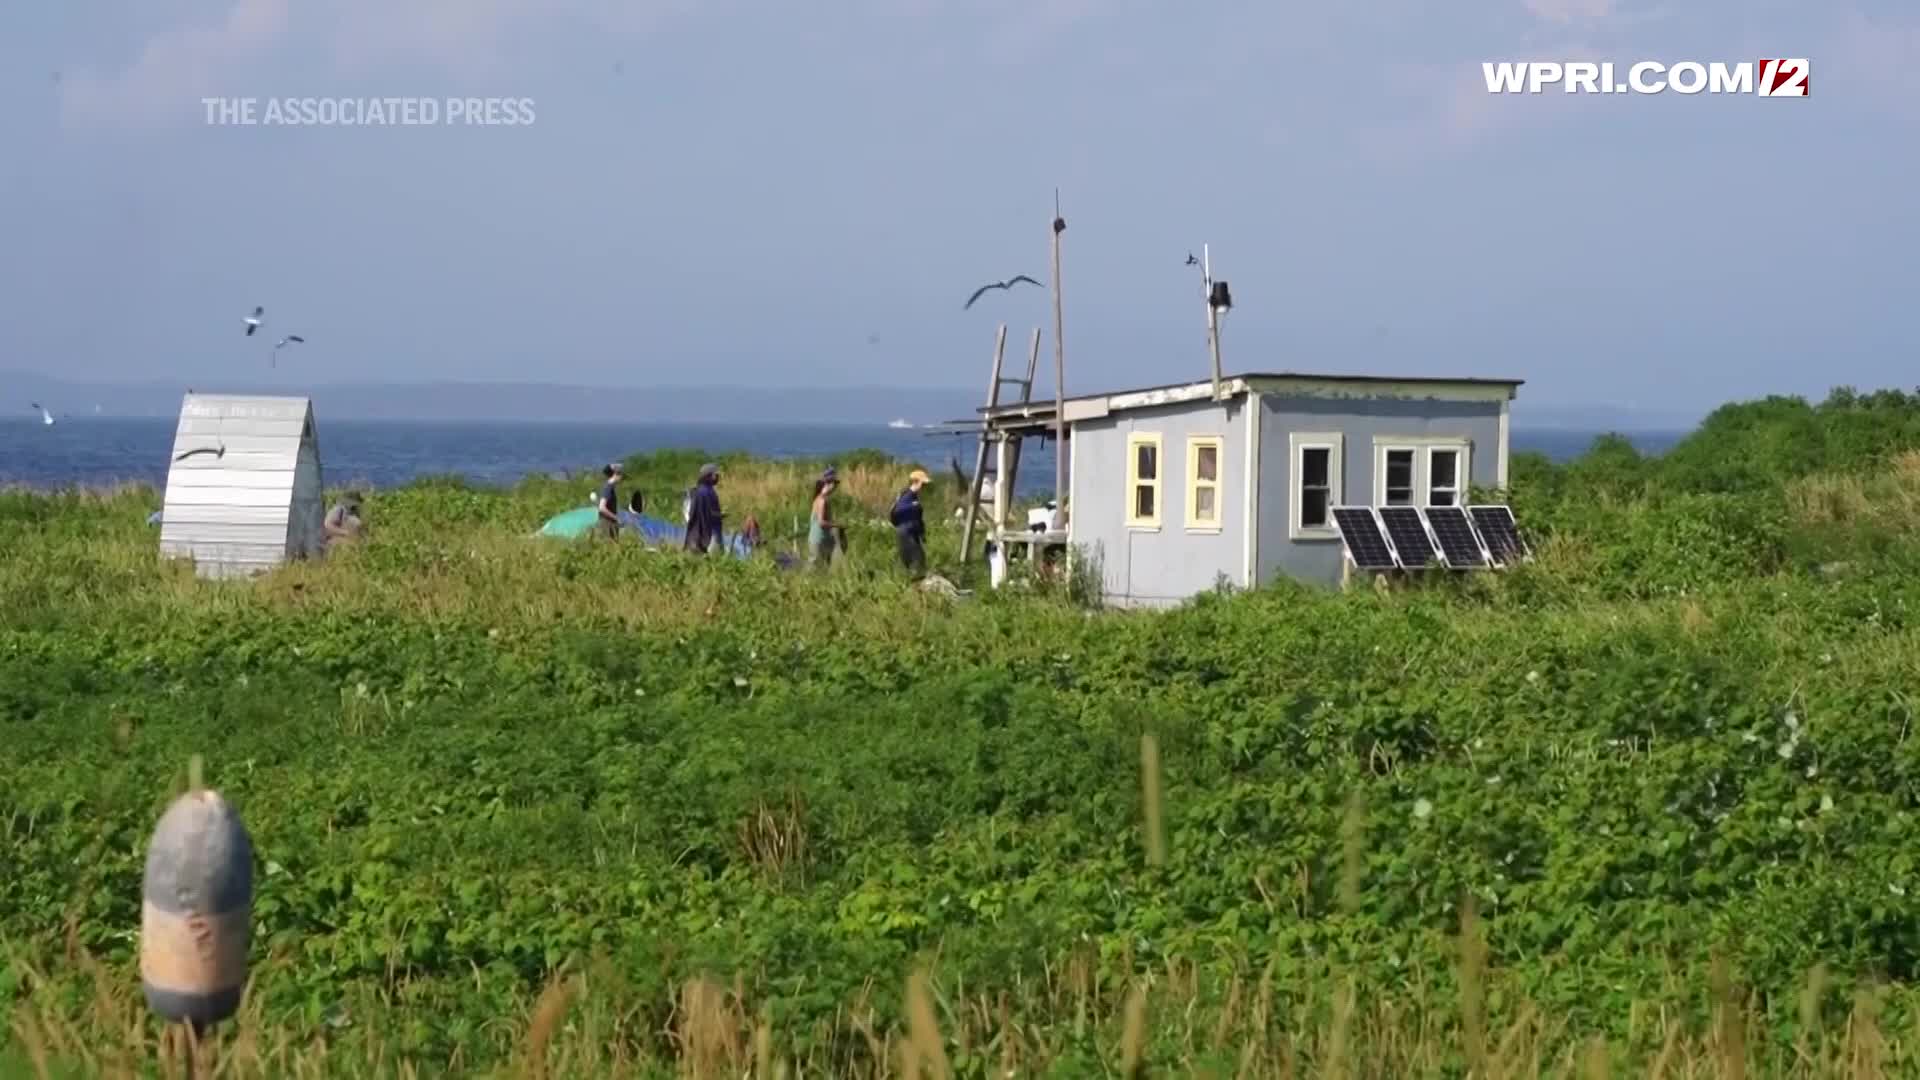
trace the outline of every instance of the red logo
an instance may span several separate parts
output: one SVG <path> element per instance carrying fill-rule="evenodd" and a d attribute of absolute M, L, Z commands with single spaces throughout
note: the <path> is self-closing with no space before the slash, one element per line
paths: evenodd
<path fill-rule="evenodd" d="M 1810 63 L 1807 58 L 1793 59 L 1763 59 L 1755 62 L 1757 72 L 1756 91 L 1759 96 L 1809 96 Z"/>

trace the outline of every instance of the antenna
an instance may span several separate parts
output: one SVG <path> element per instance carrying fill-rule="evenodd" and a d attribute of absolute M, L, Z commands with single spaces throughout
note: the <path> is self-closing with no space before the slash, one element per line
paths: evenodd
<path fill-rule="evenodd" d="M 1054 316 L 1054 343 L 1056 378 L 1055 448 L 1055 510 L 1052 528 L 1059 529 L 1061 516 L 1067 503 L 1065 427 L 1064 414 L 1064 356 L 1061 272 L 1061 235 L 1067 226 L 1060 212 L 1059 188 L 1054 191 L 1055 215 L 1051 225 L 1051 245 L 1052 267 L 1051 279 Z"/>

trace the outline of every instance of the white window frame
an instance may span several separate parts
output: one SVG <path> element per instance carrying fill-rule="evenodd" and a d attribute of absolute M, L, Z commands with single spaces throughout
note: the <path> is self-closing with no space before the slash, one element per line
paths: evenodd
<path fill-rule="evenodd" d="M 1468 492 L 1471 486 L 1472 439 L 1462 436 L 1375 436 L 1374 441 L 1374 464 L 1372 482 L 1371 504 L 1376 508 L 1393 505 L 1386 502 L 1387 458 L 1390 451 L 1410 451 L 1413 457 L 1412 500 L 1408 505 L 1425 508 L 1431 504 L 1431 459 L 1434 450 L 1457 450 L 1456 505 L 1466 505 Z"/>
<path fill-rule="evenodd" d="M 1224 514 L 1225 466 L 1225 438 L 1219 435 L 1189 435 L 1186 440 L 1187 464 L 1187 481 L 1185 530 L 1190 533 L 1217 534 L 1223 531 Z M 1216 476 L 1210 481 L 1202 481 L 1198 476 L 1198 463 L 1201 449 L 1209 447 L 1215 451 Z M 1213 520 L 1201 521 L 1197 512 L 1198 493 L 1202 484 L 1214 490 Z"/>
<path fill-rule="evenodd" d="M 1420 490 L 1423 506 L 1442 505 L 1465 506 L 1469 489 L 1471 444 L 1463 442 L 1459 444 L 1434 444 L 1426 446 L 1421 456 L 1425 472 Z M 1451 489 L 1455 500 L 1449 504 L 1436 504 L 1431 500 L 1435 489 L 1432 464 L 1434 455 L 1440 452 L 1447 452 L 1456 454 L 1454 483 Z"/>
<path fill-rule="evenodd" d="M 1288 476 L 1289 538 L 1295 540 L 1337 540 L 1340 532 L 1330 516 L 1332 507 L 1344 505 L 1344 436 L 1337 432 L 1290 432 L 1289 437 L 1290 464 Z M 1302 483 L 1304 476 L 1304 452 L 1311 449 L 1328 450 L 1328 519 L 1324 526 L 1303 525 L 1304 501 Z"/>
<path fill-rule="evenodd" d="M 1164 497 L 1166 464 L 1163 437 L 1159 432 L 1130 432 L 1127 439 L 1125 524 L 1130 530 L 1159 531 L 1164 514 Z M 1150 445 L 1155 451 L 1156 476 L 1150 480 L 1142 480 L 1138 474 L 1139 453 L 1137 448 Z M 1151 485 L 1154 490 L 1154 513 L 1150 518 L 1137 515 L 1137 489 L 1143 485 Z"/>
<path fill-rule="evenodd" d="M 1422 473 L 1420 447 L 1414 444 L 1400 440 L 1384 441 L 1376 438 L 1372 497 L 1375 508 L 1393 505 L 1421 506 L 1421 477 Z M 1409 458 L 1408 481 L 1408 504 L 1392 504 L 1387 501 L 1388 467 L 1389 455 L 1396 452 L 1405 452 Z"/>

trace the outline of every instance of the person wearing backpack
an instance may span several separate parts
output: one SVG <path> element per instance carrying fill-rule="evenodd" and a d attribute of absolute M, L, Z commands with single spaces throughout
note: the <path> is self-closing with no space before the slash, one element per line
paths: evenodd
<path fill-rule="evenodd" d="M 920 492 L 930 480 L 929 474 L 916 468 L 910 473 L 907 487 L 900 493 L 891 511 L 890 520 L 896 531 L 901 561 L 913 579 L 918 580 L 926 575 L 926 565 L 924 547 L 925 529 L 923 511 L 920 501 Z"/>

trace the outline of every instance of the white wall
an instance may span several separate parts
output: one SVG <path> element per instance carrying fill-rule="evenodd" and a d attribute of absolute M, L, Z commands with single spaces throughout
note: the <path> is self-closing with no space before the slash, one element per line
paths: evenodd
<path fill-rule="evenodd" d="M 1223 574 L 1233 584 L 1243 583 L 1246 551 L 1245 399 L 1220 403 L 1202 400 L 1116 413 L 1105 418 L 1074 422 L 1071 514 L 1072 541 L 1085 558 L 1098 559 L 1107 601 L 1122 606 L 1162 606 L 1179 602 L 1215 587 Z M 1128 526 L 1128 436 L 1138 433 L 1157 433 L 1162 439 L 1161 523 L 1155 528 Z M 1190 436 L 1213 436 L 1223 439 L 1218 492 L 1222 517 L 1218 528 L 1192 528 L 1187 524 Z"/>
<path fill-rule="evenodd" d="M 184 399 L 176 432 L 162 514 L 160 548 L 162 555 L 193 558 L 200 577 L 227 577 L 271 568 L 285 560 L 289 544 L 289 516 L 304 433 L 312 416 L 307 398 L 188 396 Z M 181 459 L 183 452 L 225 448 L 223 453 L 196 453 Z"/>

